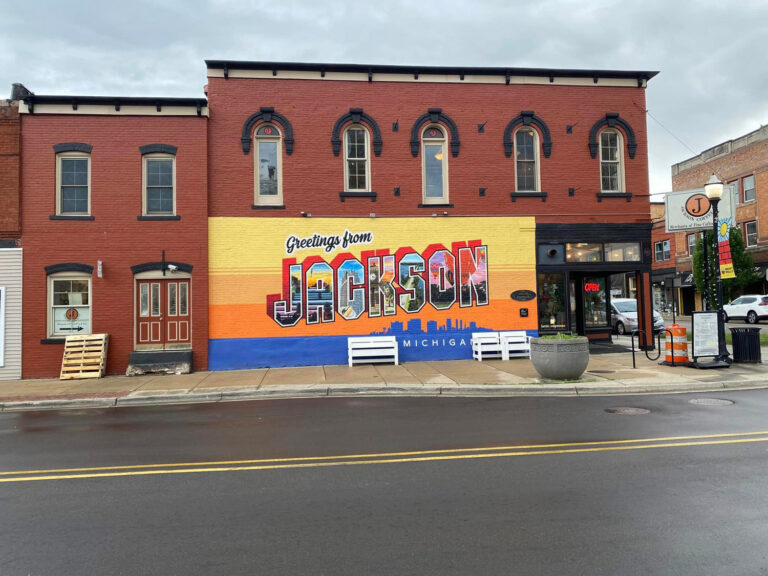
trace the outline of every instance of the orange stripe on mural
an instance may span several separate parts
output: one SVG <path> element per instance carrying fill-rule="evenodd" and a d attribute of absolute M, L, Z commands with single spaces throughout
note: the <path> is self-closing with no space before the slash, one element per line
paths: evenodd
<path fill-rule="evenodd" d="M 509 300 L 499 302 L 491 301 L 491 306 L 460 309 L 458 305 L 447 311 L 428 310 L 424 309 L 417 314 L 408 314 L 399 309 L 397 315 L 378 318 L 363 317 L 356 320 L 346 320 L 338 316 L 334 322 L 309 325 L 302 322 L 291 328 L 281 328 L 267 316 L 265 304 L 214 305 L 210 307 L 209 324 L 209 334 L 211 339 L 224 338 L 247 338 L 301 336 L 323 336 L 357 334 L 367 334 L 387 329 L 393 321 L 406 323 L 414 318 L 421 319 L 424 325 L 431 320 L 443 326 L 448 318 L 454 327 L 459 320 L 466 326 L 473 322 L 482 327 L 497 330 L 507 329 L 511 324 L 517 329 L 533 330 L 537 328 L 536 323 L 537 314 L 535 301 L 522 303 Z M 526 318 L 520 317 L 520 308 L 528 308 L 530 315 Z"/>

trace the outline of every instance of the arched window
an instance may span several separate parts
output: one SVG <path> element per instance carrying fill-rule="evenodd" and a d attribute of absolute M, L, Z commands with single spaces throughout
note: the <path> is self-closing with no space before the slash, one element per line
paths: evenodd
<path fill-rule="evenodd" d="M 624 171 L 623 167 L 624 149 L 622 134 L 617 130 L 609 128 L 601 131 L 599 144 L 600 152 L 601 182 L 601 191 L 609 193 L 612 192 L 624 192 Z"/>
<path fill-rule="evenodd" d="M 351 124 L 344 133 L 345 177 L 344 191 L 353 192 L 370 191 L 370 165 L 369 160 L 370 152 L 368 131 L 361 124 Z"/>
<path fill-rule="evenodd" d="M 283 205 L 281 169 L 282 160 L 281 134 L 278 128 L 271 124 L 263 124 L 257 128 L 254 136 L 255 162 L 255 205 Z"/>
<path fill-rule="evenodd" d="M 516 131 L 514 141 L 516 181 L 515 188 L 517 192 L 535 192 L 539 191 L 538 155 L 538 135 L 535 130 L 527 126 L 523 126 Z"/>
<path fill-rule="evenodd" d="M 423 181 L 423 204 L 439 204 L 448 203 L 448 169 L 447 164 L 448 158 L 445 133 L 442 127 L 438 125 L 428 125 L 422 133 Z"/>

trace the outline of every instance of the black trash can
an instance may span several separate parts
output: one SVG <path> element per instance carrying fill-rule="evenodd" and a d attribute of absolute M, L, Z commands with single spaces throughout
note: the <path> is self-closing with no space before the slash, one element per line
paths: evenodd
<path fill-rule="evenodd" d="M 740 363 L 761 363 L 760 332 L 761 328 L 731 328 L 732 338 L 733 361 Z"/>

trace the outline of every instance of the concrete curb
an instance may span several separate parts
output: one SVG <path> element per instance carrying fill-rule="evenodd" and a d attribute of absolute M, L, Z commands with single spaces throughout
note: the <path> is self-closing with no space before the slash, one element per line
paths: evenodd
<path fill-rule="evenodd" d="M 194 393 L 162 391 L 152 394 L 145 393 L 118 397 L 49 399 L 10 401 L 0 403 L 1 412 L 124 407 L 279 399 L 356 396 L 392 397 L 396 396 L 455 397 L 525 397 L 566 396 L 570 397 L 589 396 L 664 394 L 704 392 L 717 392 L 768 388 L 768 381 L 761 379 L 744 381 L 712 383 L 692 380 L 661 385 L 645 381 L 625 384 L 619 382 L 547 383 L 538 384 L 396 385 L 390 387 L 377 385 L 321 385 L 317 384 L 274 386 L 217 392 Z"/>

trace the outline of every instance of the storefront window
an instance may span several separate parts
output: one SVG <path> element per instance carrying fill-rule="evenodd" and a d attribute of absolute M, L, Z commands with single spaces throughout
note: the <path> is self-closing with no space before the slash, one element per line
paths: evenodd
<path fill-rule="evenodd" d="M 603 245 L 599 243 L 578 243 L 570 244 L 566 244 L 566 259 L 568 263 L 575 262 L 586 263 L 599 262 L 603 262 Z"/>
<path fill-rule="evenodd" d="M 640 244 L 636 242 L 631 243 L 605 243 L 605 259 L 609 262 L 638 262 L 641 260 L 640 255 Z"/>
<path fill-rule="evenodd" d="M 563 330 L 566 328 L 565 305 L 565 282 L 563 273 L 550 273 L 548 274 L 538 274 L 539 326 L 540 330 Z"/>
<path fill-rule="evenodd" d="M 588 328 L 604 327 L 608 325 L 607 316 L 606 287 L 604 277 L 585 277 L 583 281 L 584 303 L 585 326 Z"/>

